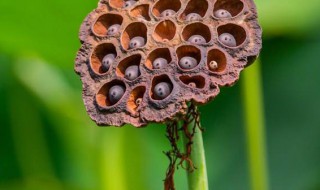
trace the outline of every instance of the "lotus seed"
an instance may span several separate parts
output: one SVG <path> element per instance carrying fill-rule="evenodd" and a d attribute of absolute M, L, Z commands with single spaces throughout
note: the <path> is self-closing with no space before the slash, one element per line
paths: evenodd
<path fill-rule="evenodd" d="M 109 90 L 109 99 L 112 105 L 113 104 L 114 104 L 118 102 L 122 97 L 124 95 L 125 89 L 123 86 L 119 85 L 116 85 L 112 87 Z"/>
<path fill-rule="evenodd" d="M 220 42 L 227 46 L 231 47 L 235 47 L 237 46 L 236 41 L 233 35 L 232 35 L 228 33 L 224 33 L 220 35 L 219 38 Z"/>
<path fill-rule="evenodd" d="M 137 65 L 131 65 L 133 66 L 129 66 L 125 71 L 125 78 L 131 81 L 139 77 L 140 73 L 139 68 Z"/>
<path fill-rule="evenodd" d="M 186 18 L 187 21 L 194 21 L 202 19 L 201 18 L 201 16 L 199 14 L 195 13 L 191 13 L 187 15 Z"/>
<path fill-rule="evenodd" d="M 188 42 L 196 44 L 200 45 L 198 44 L 202 44 L 206 43 L 206 40 L 200 35 L 195 35 L 191 36 L 188 40 Z"/>
<path fill-rule="evenodd" d="M 191 81 L 188 85 L 193 88 L 196 88 L 196 83 L 192 82 Z"/>
<path fill-rule="evenodd" d="M 138 36 L 136 37 L 135 37 L 130 40 L 130 44 L 129 45 L 130 49 L 137 48 L 141 47 L 145 45 L 145 39 L 142 37 Z"/>
<path fill-rule="evenodd" d="M 161 14 L 160 16 L 162 17 L 166 17 L 173 16 L 176 12 L 175 11 L 171 9 L 166 9 L 168 10 L 164 10 Z"/>
<path fill-rule="evenodd" d="M 153 68 L 156 69 L 161 69 L 165 68 L 168 64 L 168 61 L 166 59 L 162 58 L 158 58 L 154 60 L 153 64 Z"/>
<path fill-rule="evenodd" d="M 137 107 L 142 103 L 142 98 L 137 98 L 135 102 Z"/>
<path fill-rule="evenodd" d="M 116 56 L 114 55 L 116 54 L 108 54 L 105 56 L 104 57 L 102 61 L 102 65 L 101 68 L 103 72 L 107 72 L 112 64 L 113 64 Z"/>
<path fill-rule="evenodd" d="M 216 70 L 218 67 L 218 63 L 215 61 L 211 61 L 209 64 L 210 71 L 211 70 Z"/>
<path fill-rule="evenodd" d="M 196 67 L 197 65 L 197 61 L 196 59 L 192 57 L 187 56 L 182 58 L 181 58 L 179 62 L 180 67 L 183 69 L 192 69 Z"/>
<path fill-rule="evenodd" d="M 126 1 L 123 7 L 126 8 L 133 6 L 136 2 L 137 1 L 131 0 L 127 1 Z"/>
<path fill-rule="evenodd" d="M 229 11 L 222 9 L 218 9 L 220 10 L 215 11 L 214 16 L 218 18 L 231 18 L 232 16 Z"/>
<path fill-rule="evenodd" d="M 119 33 L 120 29 L 120 25 L 119 24 L 115 24 L 113 25 L 108 28 L 107 35 L 112 36 L 113 36 Z"/>
<path fill-rule="evenodd" d="M 168 97 L 172 90 L 172 85 L 166 82 L 162 82 L 158 84 L 157 84 L 154 89 L 154 93 L 158 99 L 163 99 L 167 97 Z"/>

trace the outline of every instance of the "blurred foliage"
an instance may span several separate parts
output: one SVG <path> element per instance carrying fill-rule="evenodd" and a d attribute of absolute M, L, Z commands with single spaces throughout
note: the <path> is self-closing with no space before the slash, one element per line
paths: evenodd
<path fill-rule="evenodd" d="M 1 22 L 0 41 L 0 190 L 36 190 L 49 189 L 87 190 L 91 189 L 128 190 L 162 189 L 162 182 L 168 162 L 162 152 L 170 148 L 165 136 L 165 128 L 161 125 L 151 125 L 146 128 L 138 129 L 128 126 L 121 128 L 98 128 L 87 116 L 81 97 L 81 83 L 73 71 L 75 54 L 80 45 L 77 36 L 80 24 L 86 15 L 96 7 L 97 0 L 82 1 L 68 0 L 33 0 L 28 2 L 10 1 L 0 1 L 0 18 Z M 318 60 L 320 49 L 320 16 L 318 12 L 320 0 L 303 1 L 299 0 L 256 0 L 260 18 L 264 31 L 264 46 L 261 56 L 261 70 L 266 132 L 267 155 L 270 189 L 279 190 L 320 190 L 320 119 L 319 114 L 320 98 L 320 65 Z M 243 92 L 244 84 L 242 78 L 233 88 L 223 88 L 221 93 L 212 103 L 201 107 L 203 125 L 206 129 L 204 135 L 210 188 L 217 190 L 250 190 L 249 164 L 247 154 Z M 186 189 L 185 171 L 179 170 L 177 177 L 177 189 Z"/>

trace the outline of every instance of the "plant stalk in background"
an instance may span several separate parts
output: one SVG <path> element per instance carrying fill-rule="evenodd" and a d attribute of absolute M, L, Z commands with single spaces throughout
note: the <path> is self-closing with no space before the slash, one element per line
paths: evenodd
<path fill-rule="evenodd" d="M 194 104 L 190 104 L 188 108 L 188 112 L 182 119 L 171 122 L 167 124 L 167 137 L 169 140 L 172 147 L 171 151 L 165 152 L 170 161 L 169 168 L 168 168 L 164 185 L 166 190 L 175 190 L 174 183 L 174 174 L 176 167 L 182 167 L 187 171 L 189 188 L 191 190 L 208 190 L 208 186 L 207 171 L 206 166 L 204 149 L 202 135 L 202 131 L 200 123 L 200 116 L 197 108 Z M 185 151 L 181 152 L 177 145 L 180 138 L 179 131 L 183 139 L 183 143 Z"/>

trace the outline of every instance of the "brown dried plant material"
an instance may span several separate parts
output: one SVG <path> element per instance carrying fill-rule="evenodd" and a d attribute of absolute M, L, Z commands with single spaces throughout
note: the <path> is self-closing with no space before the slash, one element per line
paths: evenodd
<path fill-rule="evenodd" d="M 204 104 L 218 96 L 220 86 L 232 86 L 239 78 L 240 72 L 254 61 L 261 49 L 261 29 L 257 21 L 257 13 L 253 0 L 139 0 L 135 2 L 120 0 L 100 0 L 98 7 L 89 14 L 82 24 L 79 35 L 82 45 L 76 57 L 75 71 L 80 75 L 83 85 L 83 98 L 88 114 L 100 126 L 121 126 L 125 124 L 131 124 L 137 127 L 143 126 L 150 122 L 167 122 L 187 112 L 187 102 L 191 101 L 196 104 Z M 155 92 L 155 86 L 163 82 L 167 83 L 170 88 L 170 93 L 165 99 L 159 99 Z M 111 103 L 110 98 L 110 89 L 116 85 L 120 86 L 124 91 L 119 101 Z M 138 75 L 131 80 L 126 77 L 126 69 L 135 64 L 138 68 Z M 106 67 L 104 57 L 111 54 L 115 59 Z M 160 62 L 164 66 L 159 69 L 153 65 L 158 58 L 162 58 Z M 138 39 L 133 43 L 134 37 L 141 37 Z"/>

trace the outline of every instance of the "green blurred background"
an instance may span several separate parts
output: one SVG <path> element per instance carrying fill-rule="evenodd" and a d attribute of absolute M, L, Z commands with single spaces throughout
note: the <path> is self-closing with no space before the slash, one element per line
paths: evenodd
<path fill-rule="evenodd" d="M 122 128 L 98 128 L 87 116 L 81 97 L 81 82 L 73 70 L 75 56 L 80 44 L 78 38 L 79 27 L 85 16 L 97 6 L 97 0 L 50 0 L 10 1 L 0 0 L 0 190 L 7 190 L 153 190 L 163 189 L 163 181 L 168 162 L 162 151 L 170 149 L 165 134 L 165 127 L 161 125 L 152 125 L 139 130 L 129 126 Z M 239 82 L 233 88 L 223 88 L 221 93 L 213 102 L 201 107 L 202 123 L 206 130 L 204 135 L 210 190 L 320 190 L 320 63 L 320 27 L 319 0 L 256 0 L 259 12 L 260 22 L 264 30 L 263 45 L 260 62 L 248 68 L 243 74 Z M 187 189 L 185 172 L 179 169 L 176 178 L 177 190 Z"/>

